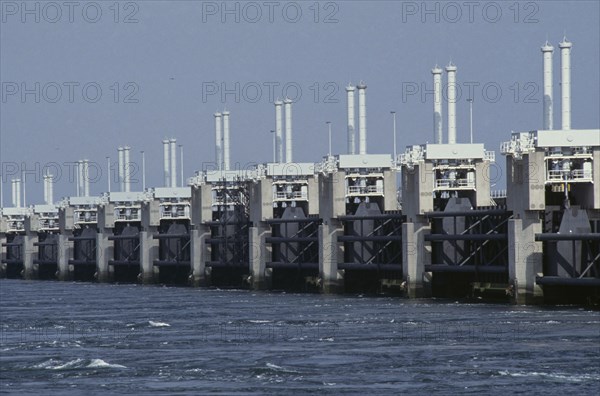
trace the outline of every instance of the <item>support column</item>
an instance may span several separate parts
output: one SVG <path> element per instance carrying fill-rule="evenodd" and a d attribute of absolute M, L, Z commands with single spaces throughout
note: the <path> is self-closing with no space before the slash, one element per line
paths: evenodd
<path fill-rule="evenodd" d="M 149 231 L 142 231 L 139 233 L 140 253 L 141 280 L 143 284 L 150 284 L 154 282 L 154 265 L 153 263 L 156 257 L 158 249 L 158 240 L 153 239 L 153 232 Z"/>
<path fill-rule="evenodd" d="M 23 279 L 32 279 L 36 278 L 36 274 L 34 272 L 34 266 L 33 261 L 37 250 L 34 245 L 35 240 L 37 239 L 37 235 L 28 233 L 26 233 L 23 238 L 23 247 L 22 245 L 23 253 Z"/>
<path fill-rule="evenodd" d="M 109 271 L 109 261 L 113 255 L 114 247 L 112 246 L 112 242 L 108 240 L 108 233 L 106 228 L 96 234 L 96 262 L 97 282 L 109 282 L 111 279 L 111 275 Z"/>
<path fill-rule="evenodd" d="M 71 276 L 69 270 L 69 260 L 72 255 L 72 242 L 68 240 L 72 233 L 62 232 L 58 237 L 58 246 L 57 259 L 58 263 L 57 276 L 58 280 L 65 281 L 70 280 Z"/>
<path fill-rule="evenodd" d="M 5 265 L 4 261 L 6 258 L 6 247 L 4 246 L 7 242 L 6 232 L 5 234 L 4 229 L 5 228 L 2 228 L 2 232 L 0 232 L 0 278 L 2 278 L 6 277 L 6 263 Z M 0 227 L 1 227 L 5 226 L 2 223 L 2 219 L 0 219 Z"/>
<path fill-rule="evenodd" d="M 341 231 L 341 228 L 338 222 L 334 220 L 330 220 L 330 224 L 324 224 L 320 225 L 318 234 L 319 238 L 319 269 L 322 285 L 322 291 L 325 293 L 335 293 L 343 289 L 343 274 L 338 269 L 338 261 L 339 247 L 337 238 Z"/>
<path fill-rule="evenodd" d="M 266 274 L 266 266 L 267 258 L 269 254 L 269 250 L 266 245 L 266 237 L 270 235 L 269 229 L 264 222 L 259 222 L 259 227 L 250 227 L 249 235 L 250 261 L 250 272 L 252 275 L 252 288 L 256 290 L 264 290 L 268 288 L 268 284 Z"/>
<path fill-rule="evenodd" d="M 431 255 L 426 246 L 424 238 L 426 234 L 429 234 L 431 229 L 428 223 L 423 222 L 407 223 L 402 224 L 403 262 L 403 273 L 406 295 L 410 298 L 419 298 L 431 296 L 431 276 L 425 272 L 425 265 L 431 263 Z"/>
<path fill-rule="evenodd" d="M 191 254 L 192 276 L 191 282 L 194 287 L 204 286 L 209 286 L 205 272 L 205 266 L 208 256 L 206 240 L 210 235 L 210 230 L 208 226 L 201 225 L 191 230 Z"/>
<path fill-rule="evenodd" d="M 520 218 L 508 220 L 509 269 L 509 281 L 513 289 L 513 301 L 518 304 L 525 304 L 540 303 L 543 296 L 542 289 L 536 285 L 535 280 L 536 276 L 542 273 L 543 269 L 542 260 L 542 242 L 535 242 L 535 233 L 542 233 L 542 226 L 535 212 L 526 213 L 524 220 Z"/>

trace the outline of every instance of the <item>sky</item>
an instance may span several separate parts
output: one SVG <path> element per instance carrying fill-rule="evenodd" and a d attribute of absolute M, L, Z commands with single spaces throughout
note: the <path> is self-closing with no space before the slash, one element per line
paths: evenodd
<path fill-rule="evenodd" d="M 346 154 L 346 85 L 366 82 L 368 153 L 393 153 L 392 110 L 397 113 L 398 152 L 410 145 L 433 142 L 432 66 L 453 63 L 458 67 L 457 142 L 469 141 L 469 96 L 473 97 L 474 141 L 497 153 L 491 189 L 505 189 L 504 160 L 499 151 L 500 143 L 510 139 L 511 132 L 542 129 L 542 56 L 540 48 L 547 39 L 554 47 L 554 125 L 560 127 L 560 42 L 565 35 L 572 44 L 572 129 L 600 128 L 600 1 L 459 1 L 455 2 L 415 1 L 259 1 L 255 2 L 169 1 L 0 1 L 0 156 L 4 205 L 10 206 L 10 180 L 22 174 L 26 182 L 27 204 L 43 203 L 43 173 L 48 168 L 56 176 L 55 199 L 76 194 L 72 163 L 83 158 L 91 160 L 91 194 L 107 192 L 107 156 L 115 165 L 118 146 L 130 146 L 134 169 L 132 190 L 141 190 L 141 151 L 145 152 L 147 187 L 162 186 L 162 139 L 170 137 L 183 146 L 185 178 L 212 164 L 215 158 L 214 113 L 225 109 L 231 112 L 231 161 L 238 167 L 272 161 L 272 134 L 275 124 L 274 99 L 293 98 L 294 161 L 317 162 L 328 152 L 327 121 L 332 121 L 333 154 Z M 444 135 L 446 139 L 447 110 L 444 104 Z"/>

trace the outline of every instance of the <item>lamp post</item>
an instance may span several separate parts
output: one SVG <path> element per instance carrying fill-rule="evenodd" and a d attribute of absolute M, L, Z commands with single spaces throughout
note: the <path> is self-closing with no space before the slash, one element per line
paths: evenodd
<path fill-rule="evenodd" d="M 106 156 L 107 164 L 107 185 L 108 191 L 110 194 L 111 188 L 111 170 L 110 157 L 108 156 Z"/>
<path fill-rule="evenodd" d="M 143 151 L 141 151 L 142 159 L 142 191 L 145 191 L 146 186 L 145 171 L 145 152 Z"/>
<path fill-rule="evenodd" d="M 277 162 L 276 161 L 276 139 L 275 130 L 270 130 L 271 135 L 272 133 L 273 139 L 272 147 L 273 155 L 273 163 Z"/>
<path fill-rule="evenodd" d="M 469 102 L 470 110 L 470 142 L 472 145 L 473 141 L 473 98 L 468 98 L 467 101 Z"/>
<path fill-rule="evenodd" d="M 397 156 L 397 146 L 396 127 L 396 112 L 394 111 L 389 112 L 392 114 L 393 118 L 393 160 L 395 163 Z"/>
<path fill-rule="evenodd" d="M 331 121 L 326 121 L 326 123 L 328 126 L 328 148 L 329 146 L 328 153 L 328 157 L 331 157 L 332 153 L 332 147 L 331 128 Z"/>
<path fill-rule="evenodd" d="M 184 171 L 183 167 L 184 163 L 183 158 L 183 145 L 181 144 L 179 145 L 180 151 L 180 159 L 181 177 L 181 187 L 184 187 Z"/>

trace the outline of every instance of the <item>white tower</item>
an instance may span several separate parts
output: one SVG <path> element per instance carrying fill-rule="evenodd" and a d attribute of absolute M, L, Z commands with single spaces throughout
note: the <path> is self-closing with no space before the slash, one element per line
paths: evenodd
<path fill-rule="evenodd" d="M 443 135 L 442 126 L 442 79 L 441 75 L 443 70 L 436 65 L 431 71 L 433 75 L 434 93 L 434 112 L 433 116 L 434 128 L 434 142 L 438 144 L 442 144 Z"/>
<path fill-rule="evenodd" d="M 553 69 L 552 62 L 554 47 L 547 42 L 541 48 L 543 55 L 543 96 L 544 94 L 543 103 L 543 130 L 553 130 Z"/>
<path fill-rule="evenodd" d="M 558 44 L 561 51 L 561 91 L 562 95 L 561 100 L 562 116 L 562 130 L 571 130 L 571 79 L 570 56 L 572 45 L 572 43 L 567 41 L 566 36 L 561 43 Z"/>
<path fill-rule="evenodd" d="M 448 88 L 447 92 L 448 96 L 448 144 L 456 144 L 456 139 L 457 135 L 456 130 L 456 103 L 457 99 L 456 80 L 456 75 L 457 67 L 450 62 L 448 66 L 446 67 Z"/>

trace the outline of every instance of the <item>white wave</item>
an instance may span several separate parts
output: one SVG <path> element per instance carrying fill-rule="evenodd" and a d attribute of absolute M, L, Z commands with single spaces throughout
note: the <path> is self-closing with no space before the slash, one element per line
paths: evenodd
<path fill-rule="evenodd" d="M 324 338 L 320 338 L 319 341 L 324 341 L 333 342 L 334 340 L 334 338 L 332 337 L 322 337 Z"/>
<path fill-rule="evenodd" d="M 552 320 L 549 320 L 544 323 L 549 324 L 556 324 L 560 323 L 560 322 Z"/>
<path fill-rule="evenodd" d="M 13 350 L 18 349 L 18 346 L 14 346 L 16 347 L 7 347 L 0 349 L 0 352 L 5 352 Z"/>
<path fill-rule="evenodd" d="M 290 369 L 287 369 L 281 366 L 279 366 L 275 364 L 267 362 L 266 365 L 266 367 L 272 370 L 277 371 L 283 373 L 288 373 L 288 374 L 292 373 L 296 374 L 298 372 Z"/>
<path fill-rule="evenodd" d="M 250 323 L 254 323 L 258 324 L 263 323 L 270 323 L 273 321 L 269 320 L 249 320 Z"/>
<path fill-rule="evenodd" d="M 151 327 L 170 327 L 170 324 L 169 324 L 165 322 L 160 322 L 150 321 L 148 322 Z"/>
<path fill-rule="evenodd" d="M 111 364 L 101 359 L 92 359 L 90 363 L 86 366 L 89 368 L 126 368 L 128 367 L 118 364 Z"/>
<path fill-rule="evenodd" d="M 53 359 L 48 360 L 33 366 L 33 368 L 38 369 L 42 369 L 61 370 L 73 368 L 79 366 L 83 360 L 79 358 L 63 363 L 57 360 Z"/>
<path fill-rule="evenodd" d="M 499 371 L 499 375 L 508 375 L 512 377 L 537 377 L 557 379 L 565 381 L 573 382 L 596 381 L 600 380 L 600 375 L 594 374 L 575 374 L 559 373 L 537 372 L 517 372 Z"/>

